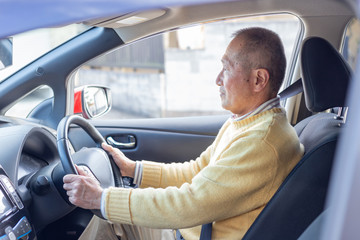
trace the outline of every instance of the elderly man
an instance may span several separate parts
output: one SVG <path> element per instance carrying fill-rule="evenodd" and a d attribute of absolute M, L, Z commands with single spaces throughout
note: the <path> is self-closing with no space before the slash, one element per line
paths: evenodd
<path fill-rule="evenodd" d="M 216 80 L 216 84 L 220 87 L 220 95 L 223 108 L 232 112 L 231 118 L 227 120 L 220 130 L 214 142 L 195 160 L 183 163 L 163 164 L 145 161 L 132 161 L 117 149 L 103 143 L 103 148 L 110 153 L 121 170 L 122 175 L 133 177 L 139 188 L 132 189 L 116 188 L 102 189 L 96 181 L 80 170 L 80 175 L 68 175 L 64 177 L 64 187 L 68 194 L 70 202 L 80 207 L 91 209 L 101 209 L 104 217 L 113 223 L 94 217 L 89 226 L 83 234 L 82 239 L 117 239 L 117 235 L 123 239 L 144 237 L 158 239 L 170 230 L 155 230 L 158 229 L 179 229 L 182 236 L 186 239 L 199 239 L 202 224 L 213 222 L 212 239 L 239 239 L 243 236 L 288 174 L 302 156 L 304 151 L 293 128 L 288 122 L 284 109 L 280 107 L 277 93 L 283 81 L 286 65 L 283 47 L 280 39 L 274 32 L 261 28 L 249 28 L 236 32 L 221 60 L 223 67 Z M 173 239 L 172 233 L 167 236 Z"/>

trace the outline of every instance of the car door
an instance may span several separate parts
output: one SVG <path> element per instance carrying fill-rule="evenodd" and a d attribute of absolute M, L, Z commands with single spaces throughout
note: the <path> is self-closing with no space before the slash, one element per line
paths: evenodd
<path fill-rule="evenodd" d="M 138 160 L 148 160 L 162 162 L 183 162 L 189 160 L 194 159 L 212 143 L 221 126 L 227 119 L 229 115 L 219 115 L 221 116 L 165 119 L 127 120 L 113 120 L 109 121 L 93 120 L 90 122 L 94 124 L 107 141 L 107 142 L 123 151 L 129 159 Z M 93 142 L 81 128 L 71 128 L 69 135 L 75 150 L 78 150 L 85 146 L 93 146 Z M 110 139 L 113 139 L 116 143 L 113 144 Z M 116 146 L 117 143 L 124 146 Z"/>

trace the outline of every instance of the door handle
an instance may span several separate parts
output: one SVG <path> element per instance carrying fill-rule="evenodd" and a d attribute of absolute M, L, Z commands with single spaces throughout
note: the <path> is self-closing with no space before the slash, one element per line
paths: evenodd
<path fill-rule="evenodd" d="M 125 142 L 119 142 L 115 140 L 112 136 L 108 136 L 106 139 L 108 143 L 109 144 L 114 147 L 121 149 L 128 149 L 135 148 L 136 144 L 136 141 L 135 136 L 131 135 L 129 135 L 127 136 L 128 142 L 124 143 Z"/>

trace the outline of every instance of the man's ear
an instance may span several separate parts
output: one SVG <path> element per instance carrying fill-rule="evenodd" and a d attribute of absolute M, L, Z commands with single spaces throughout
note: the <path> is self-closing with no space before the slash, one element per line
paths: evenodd
<path fill-rule="evenodd" d="M 263 68 L 259 68 L 261 69 L 257 69 L 253 70 L 254 82 L 253 88 L 254 92 L 260 92 L 267 88 L 267 87 L 269 84 L 269 74 L 268 70 L 267 70 Z"/>

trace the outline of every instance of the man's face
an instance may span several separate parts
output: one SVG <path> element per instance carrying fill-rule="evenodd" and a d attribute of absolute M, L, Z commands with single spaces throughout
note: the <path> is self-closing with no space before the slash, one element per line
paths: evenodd
<path fill-rule="evenodd" d="M 239 60 L 236 55 L 242 47 L 242 40 L 238 38 L 233 40 L 232 40 L 227 49 L 221 60 L 223 67 L 216 80 L 216 84 L 220 87 L 220 95 L 222 103 L 223 108 L 230 111 L 235 114 L 243 115 L 251 111 L 251 103 L 247 101 L 251 95 L 250 83 L 249 79 L 251 76 L 251 69 L 244 69 L 243 64 Z"/>

